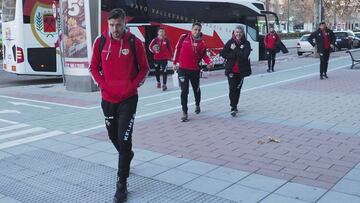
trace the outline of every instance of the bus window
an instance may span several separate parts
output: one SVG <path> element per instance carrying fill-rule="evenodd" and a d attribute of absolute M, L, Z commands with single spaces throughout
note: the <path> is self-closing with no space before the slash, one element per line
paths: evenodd
<path fill-rule="evenodd" d="M 264 16 L 258 16 L 257 24 L 259 35 L 266 35 L 267 33 L 266 17 Z"/>
<path fill-rule="evenodd" d="M 2 18 L 3 22 L 7 22 L 12 21 L 15 19 L 15 14 L 16 0 L 3 0 L 2 11 Z"/>

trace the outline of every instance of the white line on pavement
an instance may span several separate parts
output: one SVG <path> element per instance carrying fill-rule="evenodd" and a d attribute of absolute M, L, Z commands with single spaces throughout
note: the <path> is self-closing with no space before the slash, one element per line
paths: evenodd
<path fill-rule="evenodd" d="M 50 132 L 38 135 L 25 138 L 12 141 L 1 144 L 0 145 L 0 149 L 8 148 L 11 147 L 27 143 L 43 139 L 47 138 L 64 134 L 64 132 L 58 131 L 52 131 Z"/>
<path fill-rule="evenodd" d="M 0 119 L 0 122 L 2 122 L 10 124 L 18 124 L 18 122 L 11 121 L 3 119 Z"/>
<path fill-rule="evenodd" d="M 17 124 L 15 125 L 9 126 L 1 128 L 0 127 L 0 132 L 11 131 L 9 130 L 14 130 L 26 127 L 30 126 L 26 124 Z"/>
<path fill-rule="evenodd" d="M 241 92 L 247 92 L 267 87 L 273 86 L 284 83 L 301 79 L 317 75 L 319 75 L 319 73 L 312 73 L 310 74 L 309 74 L 293 78 L 280 81 L 271 83 L 265 85 L 261 85 L 259 86 L 246 89 L 245 89 Z M 181 105 L 162 110 L 137 116 L 135 117 L 138 119 L 147 117 L 175 110 L 181 109 Z M 105 127 L 103 126 L 105 125 L 99 125 L 97 126 L 70 133 L 72 134 L 79 134 L 85 132 Z M 224 94 L 218 96 L 202 100 L 201 102 L 203 103 L 211 101 L 228 96 L 228 94 Z M 346 65 L 335 68 L 330 69 L 328 72 L 330 72 L 348 67 L 349 67 L 350 63 Z M 188 106 L 196 105 L 195 104 L 195 102 L 193 102 L 188 104 Z"/>
<path fill-rule="evenodd" d="M 162 96 L 170 94 L 179 93 L 182 91 L 179 89 L 177 90 L 169 91 L 165 93 L 160 93 L 152 95 L 139 97 L 139 100 L 147 99 Z M 317 62 L 315 63 L 306 65 L 295 68 L 288 69 L 277 71 L 270 74 L 278 74 L 291 71 L 307 68 L 313 66 L 321 64 L 319 63 L 321 62 Z M 226 79 L 225 81 L 221 81 L 207 84 L 201 85 L 201 88 L 209 87 L 227 83 L 229 82 Z M 254 75 L 248 77 L 248 79 L 253 78 L 259 77 L 263 77 L 265 75 L 270 75 L 267 73 L 262 73 Z M 330 60 L 330 62 L 332 62 L 344 59 L 348 57 L 348 56 L 340 57 L 333 59 Z"/>
<path fill-rule="evenodd" d="M 54 105 L 67 107 L 81 109 L 89 110 L 90 109 L 99 108 L 97 107 L 84 107 L 71 105 L 59 103 L 53 102 L 42 101 L 38 100 L 28 99 L 16 97 L 1 95 L 0 96 L 1 98 L 5 98 L 18 100 L 34 102 L 46 104 L 49 104 Z"/>
<path fill-rule="evenodd" d="M 28 133 L 33 133 L 41 131 L 46 130 L 45 128 L 37 127 L 35 128 L 33 128 L 29 129 L 16 132 L 7 134 L 0 135 L 0 140 L 7 139 L 7 138 L 11 138 L 23 135 L 30 134 Z"/>

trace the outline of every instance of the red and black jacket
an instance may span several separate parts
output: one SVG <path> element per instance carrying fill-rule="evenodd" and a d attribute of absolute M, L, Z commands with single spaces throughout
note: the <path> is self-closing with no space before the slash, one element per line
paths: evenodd
<path fill-rule="evenodd" d="M 170 60 L 172 57 L 172 52 L 170 44 L 170 40 L 169 42 L 168 38 L 160 39 L 159 37 L 155 37 L 151 42 L 149 46 L 149 50 L 154 54 L 154 60 L 160 61 L 161 60 Z M 155 46 L 158 46 L 159 50 L 159 52 L 158 53 L 156 49 L 155 51 Z"/>
<path fill-rule="evenodd" d="M 93 54 L 90 67 L 91 74 L 101 90 L 102 98 L 107 101 L 113 103 L 118 103 L 123 101 L 128 98 L 138 94 L 137 88 L 144 83 L 146 77 L 149 71 L 149 67 L 144 46 L 144 45 L 139 39 L 135 37 L 135 45 L 137 65 L 134 60 L 134 53 L 132 53 L 129 39 L 132 34 L 127 31 L 120 41 L 111 38 L 108 33 L 104 33 L 106 41 L 100 55 L 100 36 L 95 40 L 93 48 Z"/>
<path fill-rule="evenodd" d="M 206 64 L 210 64 L 211 63 L 211 59 L 209 57 L 206 53 L 206 46 L 202 38 L 194 39 L 190 33 L 187 34 L 185 34 L 181 35 L 177 43 L 175 50 L 174 58 L 173 63 L 174 65 L 178 63 L 181 69 L 194 70 L 199 70 L 200 68 L 199 64 L 202 58 L 204 60 Z"/>

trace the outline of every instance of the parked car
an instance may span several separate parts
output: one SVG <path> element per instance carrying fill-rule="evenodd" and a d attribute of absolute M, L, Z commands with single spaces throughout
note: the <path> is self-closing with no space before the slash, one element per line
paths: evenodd
<path fill-rule="evenodd" d="M 355 36 L 360 39 L 360 32 L 354 32 Z"/>
<path fill-rule="evenodd" d="M 308 37 L 309 39 L 310 34 L 306 34 L 304 35 L 298 40 L 297 45 L 297 54 L 300 56 L 304 54 L 302 53 L 313 53 L 315 50 L 313 46 L 308 42 Z"/>
<path fill-rule="evenodd" d="M 359 48 L 360 46 L 360 39 L 357 37 L 355 35 L 352 31 L 334 31 L 335 36 L 336 40 L 335 44 L 336 46 L 336 50 L 340 50 L 344 48 L 349 49 L 355 48 Z"/>

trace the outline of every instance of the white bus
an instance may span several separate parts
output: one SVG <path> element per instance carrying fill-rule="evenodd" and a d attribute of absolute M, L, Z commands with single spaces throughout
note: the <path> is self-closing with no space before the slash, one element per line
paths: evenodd
<path fill-rule="evenodd" d="M 121 8 L 125 10 L 127 14 L 128 25 L 131 32 L 144 41 L 146 47 L 157 34 L 157 30 L 160 26 L 164 28 L 170 41 L 173 50 L 180 35 L 191 30 L 191 26 L 194 21 L 201 22 L 203 26 L 202 29 L 204 39 L 208 48 L 208 53 L 216 64 L 222 64 L 223 60 L 219 54 L 227 40 L 231 38 L 233 29 L 237 25 L 244 25 L 247 38 L 251 44 L 253 50 L 250 56 L 252 61 L 256 61 L 265 59 L 265 50 L 263 40 L 268 28 L 268 19 L 269 15 L 278 22 L 277 14 L 271 12 L 265 11 L 265 6 L 263 2 L 256 0 L 160 0 L 101 0 L 101 18 L 100 23 L 102 32 L 107 29 L 107 22 L 106 18 L 109 11 L 115 8 Z M 151 53 L 148 53 L 150 62 L 151 62 Z"/>
<path fill-rule="evenodd" d="M 3 0 L 2 9 L 2 14 L 3 20 L 2 24 L 3 52 L 3 68 L 5 71 L 17 74 L 32 75 L 45 75 L 58 76 L 62 75 L 62 71 L 59 50 L 57 43 L 58 38 L 57 21 L 53 14 L 52 4 L 54 3 L 54 0 Z"/>

